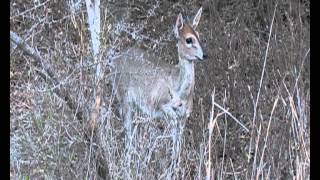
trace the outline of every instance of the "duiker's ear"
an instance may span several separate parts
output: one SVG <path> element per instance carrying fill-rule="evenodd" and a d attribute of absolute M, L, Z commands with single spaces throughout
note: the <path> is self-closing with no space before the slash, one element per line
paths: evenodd
<path fill-rule="evenodd" d="M 183 18 L 181 13 L 178 14 L 180 15 L 178 15 L 174 29 L 174 33 L 176 38 L 180 37 L 179 36 L 179 31 L 183 28 L 184 22 Z"/>
<path fill-rule="evenodd" d="M 195 30 L 198 25 L 201 17 L 202 11 L 202 6 L 198 11 L 196 15 L 194 17 L 192 25 L 192 26 Z"/>

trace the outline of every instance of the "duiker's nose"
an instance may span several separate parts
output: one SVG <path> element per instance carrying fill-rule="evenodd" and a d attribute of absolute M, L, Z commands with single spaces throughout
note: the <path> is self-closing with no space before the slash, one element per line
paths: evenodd
<path fill-rule="evenodd" d="M 208 56 L 209 55 L 205 52 L 203 52 L 203 59 L 206 59 Z"/>

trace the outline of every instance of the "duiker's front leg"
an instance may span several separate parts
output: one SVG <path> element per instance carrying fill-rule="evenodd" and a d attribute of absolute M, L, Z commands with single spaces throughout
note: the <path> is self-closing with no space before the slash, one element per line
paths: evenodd
<path fill-rule="evenodd" d="M 188 118 L 191 114 L 193 109 L 193 97 L 191 96 L 189 96 L 189 99 L 187 103 L 186 117 Z"/>
<path fill-rule="evenodd" d="M 162 110 L 166 116 L 169 116 L 167 117 L 174 119 L 175 121 L 178 117 L 171 102 L 168 103 L 161 106 Z"/>
<path fill-rule="evenodd" d="M 175 108 L 176 114 L 181 118 L 183 118 L 187 116 L 187 114 L 188 110 L 186 105 L 180 105 L 180 106 Z"/>
<path fill-rule="evenodd" d="M 187 116 L 188 114 L 187 115 L 189 108 L 189 102 L 184 100 L 181 100 L 181 98 L 176 96 L 177 97 L 172 98 L 172 100 L 170 102 L 173 108 L 173 109 L 176 113 L 176 114 L 179 118 L 183 118 Z M 192 104 L 191 105 L 192 107 Z"/>
<path fill-rule="evenodd" d="M 132 134 L 133 118 L 133 112 L 131 107 L 129 103 L 124 103 L 121 108 L 122 119 L 124 120 L 124 125 L 126 133 L 126 138 L 131 138 Z"/>
<path fill-rule="evenodd" d="M 190 106 L 188 101 L 184 101 L 182 100 L 178 97 L 173 97 L 167 104 L 163 105 L 163 110 L 165 113 L 166 114 L 176 119 L 177 118 L 185 118 L 183 117 L 187 116 L 189 106 Z M 191 105 L 192 107 L 192 104 Z"/>

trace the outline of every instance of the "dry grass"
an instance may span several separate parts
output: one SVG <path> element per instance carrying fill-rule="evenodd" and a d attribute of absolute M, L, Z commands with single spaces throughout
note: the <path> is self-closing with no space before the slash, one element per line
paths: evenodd
<path fill-rule="evenodd" d="M 108 81 L 104 80 L 98 85 L 94 84 L 96 64 L 92 61 L 85 4 L 82 0 L 79 4 L 69 1 L 28 1 L 15 0 L 10 2 L 10 29 L 22 38 L 41 57 L 38 63 L 12 42 L 10 56 L 10 173 L 11 179 L 61 179 L 243 179 L 310 179 L 310 18 L 310 8 L 309 1 L 265 1 L 203 1 L 204 10 L 199 27 L 200 36 L 210 58 L 207 62 L 196 64 L 196 85 L 194 103 L 194 111 L 189 119 L 179 121 L 150 119 L 136 112 L 134 123 L 134 132 L 129 142 L 124 142 L 124 130 L 122 120 L 118 117 L 117 104 Z M 172 27 L 179 12 L 188 15 L 194 14 L 201 4 L 197 1 L 165 1 L 102 1 L 102 47 L 106 58 L 100 62 L 106 76 L 108 72 L 107 56 L 129 46 L 136 45 L 144 48 L 164 59 L 153 63 L 177 63 L 177 58 Z M 102 87 L 104 96 L 101 100 L 101 107 L 95 132 L 88 128 L 95 99 L 95 89 Z M 69 105 L 63 97 L 67 94 L 74 105 Z M 53 72 L 54 79 L 48 74 L 48 70 Z"/>

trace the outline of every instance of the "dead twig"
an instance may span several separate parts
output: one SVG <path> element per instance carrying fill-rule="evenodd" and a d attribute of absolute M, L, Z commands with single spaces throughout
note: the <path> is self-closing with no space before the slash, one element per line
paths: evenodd
<path fill-rule="evenodd" d="M 59 82 L 52 70 L 46 67 L 42 64 L 42 59 L 43 59 L 35 49 L 31 47 L 20 37 L 14 32 L 10 30 L 10 40 L 20 48 L 23 52 L 34 60 L 33 62 L 34 66 L 38 67 L 44 71 L 37 71 L 37 72 L 40 76 L 42 78 L 45 80 L 51 80 L 46 82 L 48 82 L 50 86 L 54 86 L 58 84 L 59 84 Z M 65 101 L 67 105 L 75 115 L 81 124 L 83 124 L 83 119 L 84 119 L 82 111 L 78 111 L 77 105 L 72 99 L 70 95 L 67 91 L 58 88 L 54 88 L 53 91 L 56 95 Z"/>
<path fill-rule="evenodd" d="M 236 118 L 227 110 L 215 102 L 213 102 L 215 106 L 216 106 L 223 111 L 228 115 L 242 127 L 248 132 L 249 132 L 249 129 L 244 125 Z"/>

